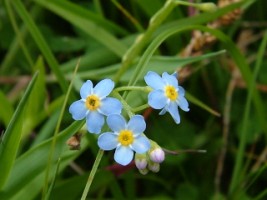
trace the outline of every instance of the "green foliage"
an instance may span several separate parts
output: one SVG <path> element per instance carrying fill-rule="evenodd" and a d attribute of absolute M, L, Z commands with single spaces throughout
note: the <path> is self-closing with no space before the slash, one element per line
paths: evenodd
<path fill-rule="evenodd" d="M 97 199 L 176 199 L 187 200 L 210 199 L 214 200 L 229 199 L 267 199 L 267 190 L 264 184 L 267 180 L 266 171 L 267 107 L 267 92 L 266 48 L 267 42 L 265 0 L 246 0 L 221 8 L 214 12 L 204 13 L 179 4 L 179 0 L 98 1 L 82 0 L 78 1 L 64 0 L 35 0 L 31 1 L 13 0 L 0 1 L 0 51 L 0 85 L 0 199 L 80 199 L 88 182 L 88 178 L 97 157 L 101 159 L 87 197 Z M 79 99 L 79 90 L 82 83 L 89 79 L 96 83 L 105 78 L 112 78 L 116 83 L 116 87 L 125 86 L 144 86 L 144 75 L 150 70 L 158 73 L 179 71 L 179 84 L 185 88 L 190 109 L 188 113 L 180 112 L 181 122 L 178 126 L 169 115 L 158 116 L 158 109 L 151 112 L 147 104 L 147 93 L 139 90 L 134 91 L 128 90 L 120 95 L 132 109 L 146 117 L 147 127 L 145 134 L 168 152 L 159 172 L 142 175 L 136 169 L 133 163 L 125 167 L 113 163 L 113 152 L 105 152 L 103 156 L 97 153 L 96 135 L 88 134 L 84 126 L 84 121 L 73 121 L 68 111 L 69 105 L 75 100 Z M 239 8 L 244 12 L 225 27 L 218 23 L 225 14 Z M 74 134 L 82 134 L 80 150 L 70 150 L 66 143 Z M 186 153 L 199 149 L 207 150 L 206 154 Z M 197 33 L 205 33 L 208 38 L 197 38 Z M 189 45 L 198 41 L 199 51 Z M 74 72 L 78 64 L 78 72 Z M 208 43 L 208 39 L 214 40 Z"/>

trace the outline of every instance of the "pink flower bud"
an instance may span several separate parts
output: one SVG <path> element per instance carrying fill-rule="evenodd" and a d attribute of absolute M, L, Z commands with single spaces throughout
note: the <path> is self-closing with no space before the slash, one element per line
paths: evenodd
<path fill-rule="evenodd" d="M 165 158 L 165 154 L 163 150 L 160 148 L 155 148 L 154 150 L 149 153 L 149 154 L 151 161 L 156 162 L 154 163 L 159 163 L 163 162 Z"/>
<path fill-rule="evenodd" d="M 145 169 L 147 167 L 147 163 L 148 164 L 146 159 L 141 159 L 137 158 L 136 160 L 135 158 L 135 164 L 138 169 L 141 170 Z"/>

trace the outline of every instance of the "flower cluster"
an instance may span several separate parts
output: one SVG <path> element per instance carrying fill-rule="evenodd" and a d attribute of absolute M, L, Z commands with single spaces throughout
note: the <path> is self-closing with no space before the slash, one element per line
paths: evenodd
<path fill-rule="evenodd" d="M 160 169 L 160 163 L 162 163 L 164 161 L 165 157 L 165 153 L 161 147 L 155 142 L 151 140 L 151 147 L 149 151 L 145 153 L 141 154 L 136 153 L 135 156 L 135 164 L 137 168 L 138 168 L 140 173 L 144 174 L 144 175 L 148 173 L 149 170 L 153 172 L 158 172 Z"/>
<path fill-rule="evenodd" d="M 101 149 L 106 151 L 115 149 L 114 160 L 121 165 L 127 165 L 133 160 L 135 151 L 135 162 L 136 166 L 142 174 L 146 174 L 149 170 L 154 172 L 158 172 L 160 167 L 160 163 L 164 161 L 165 157 L 165 153 L 161 147 L 155 142 L 147 138 L 144 132 L 146 128 L 146 124 L 143 116 L 135 114 L 128 110 L 129 121 L 127 122 L 121 113 L 123 107 L 121 101 L 113 97 L 109 97 L 114 88 L 114 82 L 109 79 L 104 79 L 93 87 L 93 83 L 88 79 L 82 86 L 80 90 L 81 99 L 72 103 L 69 108 L 69 112 L 71 113 L 74 120 L 79 120 L 86 119 L 86 125 L 88 132 L 95 134 L 101 133 L 105 120 L 110 130 L 99 135 L 97 144 Z M 185 90 L 179 85 L 175 74 L 169 74 L 165 71 L 161 76 L 154 72 L 149 71 L 144 78 L 145 82 L 149 86 L 148 103 L 153 109 L 161 109 L 159 114 L 162 115 L 169 112 L 176 124 L 180 124 L 180 117 L 178 107 L 184 111 L 189 111 L 187 99 L 185 99 Z"/>

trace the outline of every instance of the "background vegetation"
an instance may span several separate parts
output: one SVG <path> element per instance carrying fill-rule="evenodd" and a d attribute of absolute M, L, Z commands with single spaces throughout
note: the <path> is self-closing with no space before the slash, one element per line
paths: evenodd
<path fill-rule="evenodd" d="M 92 0 L 1 0 L 0 5 L 0 131 L 1 135 L 0 152 L 0 199 L 80 199 L 98 150 L 95 137 L 82 129 L 83 121 L 74 122 L 68 112 L 68 106 L 75 100 L 79 99 L 79 89 L 84 80 L 90 79 L 96 82 L 104 78 L 112 78 L 118 86 L 134 83 L 144 86 L 143 75 L 149 70 L 172 73 L 176 69 L 179 73 L 179 83 L 186 89 L 190 105 L 190 113 L 181 112 L 181 124 L 176 125 L 169 115 L 159 116 L 157 111 L 146 110 L 139 114 L 144 114 L 147 122 L 146 134 L 165 149 L 179 152 L 178 156 L 167 154 L 159 172 L 141 175 L 133 164 L 123 167 L 114 163 L 113 152 L 107 152 L 102 159 L 87 198 L 106 199 L 179 199 L 183 200 L 212 199 L 267 199 L 266 183 L 267 179 L 266 166 L 267 112 L 267 63 L 266 50 L 267 38 L 266 29 L 267 25 L 266 0 L 245 0 L 241 1 L 227 0 L 213 1 L 219 6 L 218 10 L 211 12 L 204 12 L 192 7 L 176 5 L 166 12 L 166 0 Z M 128 103 L 133 107 L 144 104 L 147 100 L 145 95 L 131 91 Z M 65 142 L 76 133 L 82 133 L 80 150 L 71 150 Z M 189 149 L 200 149 L 207 150 L 206 154 L 182 152 Z M 73 76 L 76 64 L 78 68 L 77 75 Z M 160 13 L 166 14 L 153 21 Z M 144 33 L 144 38 L 137 37 Z"/>

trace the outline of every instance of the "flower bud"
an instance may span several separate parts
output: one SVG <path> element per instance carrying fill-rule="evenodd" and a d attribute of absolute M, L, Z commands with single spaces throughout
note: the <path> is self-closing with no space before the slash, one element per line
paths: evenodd
<path fill-rule="evenodd" d="M 149 170 L 150 170 L 155 173 L 159 172 L 160 168 L 160 164 L 158 163 L 150 162 L 148 165 Z"/>
<path fill-rule="evenodd" d="M 146 154 L 140 154 L 136 153 L 135 156 L 135 163 L 136 167 L 140 170 L 142 170 L 146 169 L 148 163 L 147 160 Z"/>
<path fill-rule="evenodd" d="M 149 154 L 151 161 L 156 162 L 154 163 L 159 163 L 163 162 L 165 158 L 165 154 L 163 150 L 161 149 L 163 148 L 158 147 L 160 148 L 157 148 L 151 151 Z"/>
<path fill-rule="evenodd" d="M 165 153 L 159 145 L 155 142 L 151 140 L 151 147 L 148 153 L 149 157 L 152 162 L 159 163 L 163 162 L 165 158 Z"/>
<path fill-rule="evenodd" d="M 146 167 L 145 169 L 139 169 L 139 171 L 142 175 L 146 175 L 149 171 Z"/>
<path fill-rule="evenodd" d="M 213 3 L 209 2 L 207 3 L 201 3 L 196 6 L 199 10 L 206 12 L 213 12 L 217 10 L 217 6 Z"/>

